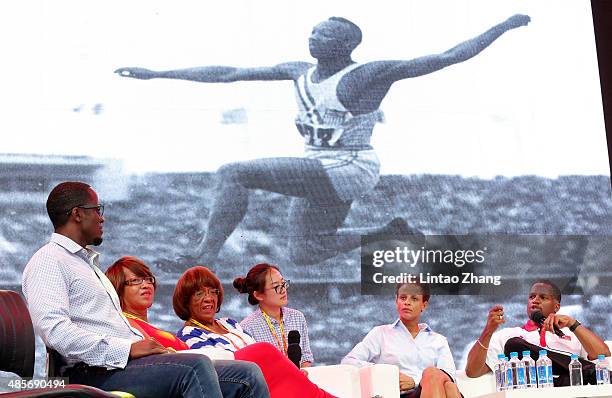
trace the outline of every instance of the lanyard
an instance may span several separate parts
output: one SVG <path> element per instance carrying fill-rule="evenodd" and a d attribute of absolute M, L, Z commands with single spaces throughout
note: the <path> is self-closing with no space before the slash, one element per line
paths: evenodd
<path fill-rule="evenodd" d="M 132 314 L 125 311 L 123 311 L 124 316 L 131 319 L 138 320 L 139 320 L 148 324 L 149 323 L 145 321 L 141 318 L 137 316 Z"/>
<path fill-rule="evenodd" d="M 151 328 L 156 329 L 158 328 L 156 328 L 146 321 L 130 313 L 123 311 L 123 315 L 127 318 L 142 322 L 150 326 Z M 171 347 L 167 347 L 156 339 L 157 338 L 151 337 L 149 334 L 149 338 L 152 339 L 158 343 L 163 346 L 168 350 L 172 352 L 176 352 L 176 350 L 175 349 Z M 147 331 L 144 332 L 148 335 Z M 141 327 L 142 329 L 142 326 L 138 326 Z"/>
<path fill-rule="evenodd" d="M 214 334 L 220 335 L 219 334 L 209 327 L 203 324 L 192 318 L 190 318 L 189 321 L 197 326 L 206 330 Z M 222 329 L 227 333 L 235 336 L 239 338 L 243 343 L 245 347 L 249 345 L 241 336 L 237 334 L 232 332 L 219 322 L 216 323 L 220 326 L 221 330 Z M 243 347 L 239 347 L 230 337 L 226 338 L 235 348 L 237 350 L 241 349 Z"/>
<path fill-rule="evenodd" d="M 283 342 L 282 346 L 270 319 L 270 318 L 263 309 L 260 308 L 262 313 L 271 332 L 280 350 L 287 356 L 287 344 L 282 317 L 282 308 L 281 311 L 280 329 Z"/>

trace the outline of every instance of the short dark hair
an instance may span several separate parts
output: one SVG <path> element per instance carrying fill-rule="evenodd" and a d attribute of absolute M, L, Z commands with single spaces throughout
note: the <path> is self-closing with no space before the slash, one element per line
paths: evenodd
<path fill-rule="evenodd" d="M 224 291 L 220 281 L 212 271 L 203 266 L 195 266 L 185 271 L 178 280 L 173 295 L 173 307 L 175 312 L 179 318 L 186 321 L 190 319 L 191 315 L 189 307 L 190 300 L 195 293 L 205 287 L 217 288 L 219 292 L 216 312 L 219 312 L 223 301 Z"/>
<path fill-rule="evenodd" d="M 345 18 L 341 17 L 331 16 L 328 20 L 342 23 L 348 26 L 350 29 L 345 37 L 348 41 L 350 45 L 351 50 L 355 49 L 362 41 L 362 32 L 358 25 L 349 20 Z"/>
<path fill-rule="evenodd" d="M 418 288 L 419 293 L 417 293 L 423 295 L 423 302 L 429 302 L 431 295 L 430 290 L 428 284 L 421 283 L 417 281 L 413 282 L 401 282 L 396 285 L 395 290 L 395 295 L 397 299 L 399 292 L 402 286 L 409 285 L 417 286 L 419 289 Z"/>
<path fill-rule="evenodd" d="M 255 265 L 250 269 L 245 277 L 238 277 L 234 279 L 233 286 L 241 293 L 248 293 L 248 302 L 252 305 L 259 305 L 259 300 L 252 294 L 255 292 L 263 293 L 265 288 L 266 276 L 269 270 L 274 269 L 280 272 L 279 268 L 275 265 L 266 263 L 261 263 Z"/>
<path fill-rule="evenodd" d="M 113 263 L 107 270 L 105 274 L 111 282 L 117 293 L 120 299 L 122 308 L 124 305 L 123 300 L 123 296 L 125 288 L 125 276 L 123 270 L 124 268 L 130 270 L 135 275 L 139 277 L 154 277 L 154 275 L 146 264 L 141 260 L 132 256 L 124 256 Z M 156 280 L 153 285 L 156 289 Z"/>
<path fill-rule="evenodd" d="M 69 213 L 72 208 L 85 204 L 90 198 L 89 188 L 92 188 L 88 184 L 81 182 L 67 181 L 69 182 L 63 182 L 54 187 L 50 193 L 47 200 L 46 205 L 47 212 L 52 223 L 55 229 L 59 228 L 66 224 L 69 218 Z"/>
<path fill-rule="evenodd" d="M 534 281 L 532 285 L 532 287 L 536 284 L 544 284 L 550 287 L 551 288 L 553 297 L 560 303 L 561 303 L 562 294 L 560 289 L 555 283 L 550 280 L 546 279 L 539 279 L 535 281 Z"/>

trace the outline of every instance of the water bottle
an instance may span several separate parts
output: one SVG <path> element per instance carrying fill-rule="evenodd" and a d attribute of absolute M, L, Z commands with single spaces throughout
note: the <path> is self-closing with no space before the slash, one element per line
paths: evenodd
<path fill-rule="evenodd" d="M 524 365 L 525 369 L 526 383 L 525 383 L 527 388 L 536 388 L 537 386 L 536 366 L 535 362 L 530 355 L 530 351 L 527 350 L 522 352 L 522 361 Z"/>
<path fill-rule="evenodd" d="M 596 363 L 596 375 L 597 385 L 610 384 L 610 375 L 608 363 L 606 359 L 605 355 L 601 354 L 602 355 L 598 355 L 598 359 Z"/>
<path fill-rule="evenodd" d="M 553 387 L 552 361 L 548 358 L 546 350 L 540 350 L 538 360 L 536 361 L 537 375 L 538 388 L 544 388 Z"/>
<path fill-rule="evenodd" d="M 580 386 L 583 384 L 582 373 L 582 366 L 578 358 L 577 354 L 572 354 L 571 359 L 569 364 L 570 386 Z"/>
<path fill-rule="evenodd" d="M 510 355 L 509 367 L 512 373 L 512 389 L 521 389 L 526 388 L 525 379 L 525 367 L 523 363 L 519 360 L 518 356 L 518 352 L 511 352 Z"/>
<path fill-rule="evenodd" d="M 506 390 L 510 390 L 513 389 L 512 378 L 512 370 L 509 363 L 509 359 L 508 357 L 504 357 L 506 373 L 505 388 Z"/>
<path fill-rule="evenodd" d="M 504 354 L 499 354 L 498 359 L 494 366 L 494 370 L 496 385 L 496 391 L 500 391 L 505 390 L 507 385 L 506 378 L 506 363 Z"/>

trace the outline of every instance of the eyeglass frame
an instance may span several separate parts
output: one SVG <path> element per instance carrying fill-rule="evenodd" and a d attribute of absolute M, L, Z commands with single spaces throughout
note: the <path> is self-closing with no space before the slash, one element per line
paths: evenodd
<path fill-rule="evenodd" d="M 193 293 L 193 297 L 198 300 L 210 295 L 218 298 L 220 293 L 220 289 L 217 288 L 205 287 L 204 288 L 197 291 Z M 198 294 L 201 293 L 205 293 L 201 295 Z"/>
<path fill-rule="evenodd" d="M 279 285 L 275 286 L 265 289 L 263 290 L 270 290 L 274 289 L 274 290 L 276 294 L 281 294 L 283 293 L 279 292 L 279 288 L 282 292 L 283 288 L 285 292 L 286 291 L 290 285 L 290 280 L 288 279 L 282 279 L 281 283 Z"/>
<path fill-rule="evenodd" d="M 71 213 L 74 208 L 91 209 L 96 209 L 97 214 L 103 217 L 105 205 L 103 204 L 92 205 L 94 204 L 91 205 L 82 205 L 74 206 L 67 211 L 66 213 L 67 215 Z"/>
<path fill-rule="evenodd" d="M 143 277 L 133 278 L 125 281 L 123 285 L 132 286 L 139 286 L 147 282 L 152 285 L 155 285 L 156 279 L 154 276 L 146 276 L 148 277 Z M 140 281 L 139 283 L 135 283 L 135 281 Z"/>

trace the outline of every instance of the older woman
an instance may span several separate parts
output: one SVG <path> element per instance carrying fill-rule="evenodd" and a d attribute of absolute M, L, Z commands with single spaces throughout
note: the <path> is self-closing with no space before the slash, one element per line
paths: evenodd
<path fill-rule="evenodd" d="M 216 318 L 216 314 L 220 311 L 224 293 L 222 285 L 216 275 L 205 267 L 197 266 L 187 270 L 179 279 L 173 297 L 173 304 L 176 314 L 185 321 L 185 325 L 176 335 L 191 348 L 198 348 L 215 347 L 234 352 L 235 358 L 257 363 L 261 368 L 270 390 L 271 397 L 311 397 L 315 398 L 332 396 L 314 384 L 278 350 L 268 343 L 257 343 L 235 320 L 227 318 Z"/>
<path fill-rule="evenodd" d="M 368 366 L 374 363 L 384 363 L 397 365 L 400 369 L 399 384 L 402 397 L 413 398 L 422 397 L 457 398 L 462 396 L 453 380 L 455 375 L 455 364 L 446 338 L 438 333 L 433 332 L 427 324 L 419 322 L 422 313 L 428 306 L 430 295 L 427 285 L 405 283 L 396 285 L 396 305 L 399 318 L 391 324 L 378 326 L 371 330 L 362 341 L 355 346 L 352 351 L 343 358 L 342 364 L 348 364 L 360 367 Z"/>
<path fill-rule="evenodd" d="M 260 307 L 240 322 L 243 329 L 258 341 L 271 343 L 287 356 L 287 347 L 288 331 L 297 330 L 300 334 L 300 344 L 302 355 L 300 363 L 301 368 L 310 367 L 314 359 L 310 346 L 307 323 L 305 317 L 300 311 L 287 307 L 289 280 L 285 280 L 277 266 L 265 263 L 261 263 L 254 266 L 250 269 L 245 277 L 239 277 L 234 280 L 233 285 L 239 292 L 248 294 L 248 303 Z"/>
<path fill-rule="evenodd" d="M 153 303 L 156 285 L 156 279 L 148 267 L 140 260 L 134 257 L 122 257 L 107 270 L 106 274 L 116 291 L 120 299 L 120 304 L 125 316 L 133 327 L 140 330 L 146 338 L 154 339 L 170 351 L 176 351 L 187 350 L 187 346 L 170 333 L 159 329 L 148 323 L 147 310 Z M 221 394 L 225 397 L 230 396 L 269 397 L 269 392 L 261 371 L 255 364 L 243 361 L 217 361 L 211 363 L 217 374 Z M 237 382 L 237 378 L 242 378 L 244 382 Z"/>

